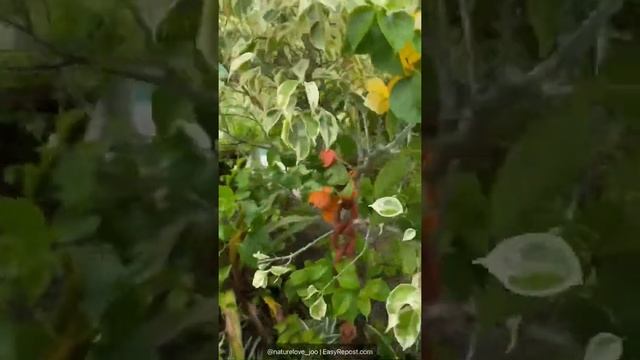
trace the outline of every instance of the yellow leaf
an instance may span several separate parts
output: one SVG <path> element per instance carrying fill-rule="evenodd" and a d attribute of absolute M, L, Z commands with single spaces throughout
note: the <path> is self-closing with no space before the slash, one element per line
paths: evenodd
<path fill-rule="evenodd" d="M 381 116 L 389 110 L 389 97 L 394 85 L 401 79 L 396 76 L 389 81 L 388 85 L 385 85 L 384 81 L 378 78 L 369 79 L 366 83 L 366 89 L 368 93 L 364 105 Z"/>
<path fill-rule="evenodd" d="M 282 312 L 281 305 L 271 297 L 267 295 L 265 295 L 264 297 L 263 295 L 263 300 L 267 305 L 274 320 L 281 321 L 281 320 L 283 316 Z"/>
<path fill-rule="evenodd" d="M 409 74 L 415 70 L 415 64 L 420 61 L 421 55 L 416 50 L 410 41 L 400 50 L 399 54 L 401 63 L 404 70 L 405 74 Z"/>

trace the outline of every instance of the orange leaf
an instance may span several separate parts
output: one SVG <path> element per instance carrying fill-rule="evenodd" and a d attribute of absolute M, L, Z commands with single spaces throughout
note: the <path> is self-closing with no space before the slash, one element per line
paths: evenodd
<path fill-rule="evenodd" d="M 313 192 L 309 195 L 308 202 L 313 206 L 321 210 L 323 219 L 328 223 L 332 224 L 337 221 L 337 216 L 339 208 L 339 201 L 338 197 L 332 194 L 333 189 L 330 187 L 323 187 L 322 190 Z"/>
<path fill-rule="evenodd" d="M 336 153 L 332 150 L 331 149 L 328 149 L 321 151 L 319 156 L 322 162 L 324 167 L 327 168 L 331 166 L 335 161 L 337 157 Z"/>
<path fill-rule="evenodd" d="M 333 189 L 329 187 L 324 187 L 319 191 L 315 191 L 310 193 L 308 200 L 310 204 L 319 209 L 323 210 L 328 207 L 331 200 L 331 194 Z"/>

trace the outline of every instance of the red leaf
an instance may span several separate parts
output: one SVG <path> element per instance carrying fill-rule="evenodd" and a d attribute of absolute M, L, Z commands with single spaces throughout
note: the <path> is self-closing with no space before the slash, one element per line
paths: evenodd
<path fill-rule="evenodd" d="M 320 152 L 319 156 L 322 162 L 324 167 L 327 168 L 331 166 L 335 161 L 337 157 L 336 153 L 332 150 L 331 149 L 327 149 Z"/>

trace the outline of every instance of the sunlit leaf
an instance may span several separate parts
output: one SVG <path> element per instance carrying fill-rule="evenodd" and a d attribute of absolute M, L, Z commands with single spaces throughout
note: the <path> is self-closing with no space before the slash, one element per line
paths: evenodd
<path fill-rule="evenodd" d="M 309 309 L 311 317 L 317 320 L 321 320 L 325 317 L 327 306 L 326 302 L 322 296 L 320 296 L 313 304 Z"/>
<path fill-rule="evenodd" d="M 414 239 L 416 235 L 416 230 L 412 228 L 409 228 L 405 230 L 402 241 L 408 241 Z"/>
<path fill-rule="evenodd" d="M 402 204 L 396 197 L 384 197 L 376 200 L 373 204 L 369 205 L 372 208 L 380 215 L 384 217 L 394 217 L 399 215 L 403 213 L 404 211 Z"/>
<path fill-rule="evenodd" d="M 579 261 L 573 250 L 561 237 L 547 233 L 528 233 L 503 240 L 485 257 L 474 261 L 475 264 L 479 264 L 487 268 L 509 290 L 519 295 L 543 297 L 555 295 L 573 286 L 583 284 L 582 268 Z"/>
<path fill-rule="evenodd" d="M 588 343 L 586 349 L 584 360 L 618 360 L 622 357 L 623 351 L 623 342 L 621 338 L 611 333 L 599 333 L 591 338 Z"/>
<path fill-rule="evenodd" d="M 252 283 L 253 287 L 258 288 L 265 288 L 267 287 L 268 279 L 268 271 L 261 270 L 257 270 L 254 274 L 253 280 Z"/>
<path fill-rule="evenodd" d="M 247 52 L 240 55 L 231 61 L 229 71 L 229 77 L 245 63 L 255 57 L 255 53 Z"/>

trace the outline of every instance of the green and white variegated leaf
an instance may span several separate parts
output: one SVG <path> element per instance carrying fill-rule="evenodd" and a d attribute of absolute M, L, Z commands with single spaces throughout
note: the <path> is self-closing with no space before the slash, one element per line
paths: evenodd
<path fill-rule="evenodd" d="M 390 292 L 386 303 L 386 307 L 388 315 L 388 325 L 386 331 L 393 329 L 395 338 L 404 350 L 413 345 L 417 339 L 420 331 L 421 319 L 421 296 L 420 289 L 410 284 L 400 284 Z"/>
<path fill-rule="evenodd" d="M 280 276 L 286 273 L 291 270 L 289 267 L 283 266 L 274 266 L 269 269 L 269 270 L 272 274 L 276 276 Z"/>
<path fill-rule="evenodd" d="M 584 360 L 618 360 L 622 357 L 623 351 L 623 342 L 621 338 L 611 333 L 599 333 L 591 338 L 588 343 L 586 349 Z"/>
<path fill-rule="evenodd" d="M 294 74 L 298 77 L 299 81 L 304 81 L 305 77 L 305 74 L 309 66 L 309 60 L 307 59 L 301 59 L 293 66 L 292 70 Z"/>
<path fill-rule="evenodd" d="M 416 235 L 416 230 L 412 228 L 409 228 L 405 230 L 402 241 L 408 241 L 414 239 Z"/>
<path fill-rule="evenodd" d="M 298 81 L 294 80 L 286 80 L 279 85 L 277 89 L 276 98 L 276 103 L 278 107 L 284 111 L 289 111 L 289 103 L 294 103 L 296 102 L 291 100 L 291 99 L 298 85 Z"/>
<path fill-rule="evenodd" d="M 252 283 L 253 287 L 258 288 L 265 288 L 267 287 L 268 279 L 268 271 L 261 270 L 257 270 L 254 274 L 254 275 Z"/>
<path fill-rule="evenodd" d="M 309 309 L 310 313 L 310 316 L 314 319 L 318 320 L 322 320 L 325 316 L 327 307 L 327 305 L 323 297 L 321 295 L 311 306 Z"/>
<path fill-rule="evenodd" d="M 403 213 L 404 209 L 402 203 L 395 197 L 383 197 L 376 200 L 373 204 L 369 205 L 372 208 L 381 216 L 386 217 L 395 217 Z"/>
<path fill-rule="evenodd" d="M 283 125 L 281 139 L 282 137 L 283 142 L 295 152 L 297 161 L 298 163 L 306 158 L 310 154 L 312 140 L 309 137 L 307 130 L 306 122 L 302 116 L 294 119 L 290 118 L 285 118 Z"/>
<path fill-rule="evenodd" d="M 388 331 L 397 325 L 399 321 L 399 315 L 403 307 L 408 306 L 414 310 L 421 310 L 421 297 L 420 290 L 416 287 L 410 284 L 400 284 L 390 292 L 386 302 L 386 307 L 388 315 L 388 325 L 386 331 Z"/>
<path fill-rule="evenodd" d="M 474 264 L 479 264 L 483 266 L 500 281 L 509 290 L 520 295 L 542 297 L 555 295 L 573 286 L 583 284 L 583 275 L 580 263 L 572 248 L 560 237 L 554 234 L 546 233 L 528 233 L 503 240 L 485 257 L 474 261 Z"/>
<path fill-rule="evenodd" d="M 305 91 L 307 96 L 308 101 L 312 112 L 316 112 L 315 111 L 318 105 L 319 99 L 319 91 L 317 86 L 315 82 L 311 81 L 312 82 L 304 82 Z"/>
<path fill-rule="evenodd" d="M 230 64 L 229 77 L 238 69 L 245 63 L 255 57 L 255 54 L 251 52 L 246 52 L 233 59 Z"/>
<path fill-rule="evenodd" d="M 325 145 L 325 148 L 330 148 L 337 139 L 339 131 L 339 127 L 335 116 L 327 111 L 323 109 L 322 110 L 318 118 L 320 128 L 319 131 Z"/>

